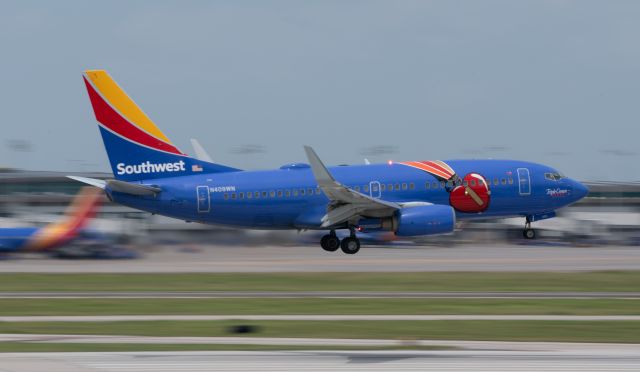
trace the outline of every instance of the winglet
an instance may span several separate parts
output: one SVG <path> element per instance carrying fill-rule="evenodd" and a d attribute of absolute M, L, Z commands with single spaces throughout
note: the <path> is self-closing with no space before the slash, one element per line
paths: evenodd
<path fill-rule="evenodd" d="M 200 160 L 205 161 L 212 163 L 213 163 L 213 160 L 200 143 L 195 139 L 190 139 L 191 144 L 195 153 L 196 158 Z"/>
<path fill-rule="evenodd" d="M 305 151 L 310 165 L 315 178 L 318 183 L 320 187 L 327 186 L 335 186 L 336 182 L 332 175 L 329 172 L 318 156 L 313 149 L 309 146 L 304 146 Z"/>

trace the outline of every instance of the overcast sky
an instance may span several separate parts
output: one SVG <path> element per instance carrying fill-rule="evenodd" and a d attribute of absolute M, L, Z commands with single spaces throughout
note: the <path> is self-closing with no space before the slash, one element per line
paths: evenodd
<path fill-rule="evenodd" d="M 546 163 L 578 179 L 640 180 L 640 1 L 343 1 L 339 1 L 67 2 L 3 2 L 0 13 L 0 165 L 31 169 L 71 171 L 110 170 L 81 77 L 83 69 L 105 68 L 181 150 L 192 153 L 188 138 L 197 137 L 217 162 L 248 169 L 273 168 L 287 162 L 305 160 L 302 144 L 312 145 L 327 164 L 361 163 L 366 156 L 372 161 L 467 158 L 513 158 Z"/>

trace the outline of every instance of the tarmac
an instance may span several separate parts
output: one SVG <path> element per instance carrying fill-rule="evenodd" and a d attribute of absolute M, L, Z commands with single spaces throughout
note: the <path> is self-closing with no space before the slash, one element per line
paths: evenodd
<path fill-rule="evenodd" d="M 335 351 L 278 351 L 272 352 L 240 351 L 174 352 L 34 353 L 10 353 L 0 354 L 0 372 L 29 372 L 33 371 L 64 372 L 93 371 L 151 371 L 155 372 L 172 371 L 309 371 L 519 371 L 525 372 L 534 371 L 637 371 L 640 366 L 640 354 L 637 349 L 633 350 L 585 347 L 552 349 L 551 345 L 547 351 L 519 351 L 508 350 L 509 344 L 505 343 L 504 350 L 391 351 L 341 351 L 338 346 Z"/>
<path fill-rule="evenodd" d="M 177 246 L 155 247 L 145 251 L 140 259 L 118 260 L 71 260 L 51 259 L 41 255 L 25 255 L 13 257 L 0 262 L 0 272 L 9 273 L 26 272 L 31 273 L 143 273 L 228 272 L 378 272 L 463 271 L 575 271 L 612 270 L 640 270 L 640 248 L 620 246 L 575 247 L 539 245 L 500 245 L 423 246 L 364 246 L 357 255 L 346 255 L 341 252 L 326 252 L 316 246 L 263 246 L 255 247 L 233 246 Z"/>

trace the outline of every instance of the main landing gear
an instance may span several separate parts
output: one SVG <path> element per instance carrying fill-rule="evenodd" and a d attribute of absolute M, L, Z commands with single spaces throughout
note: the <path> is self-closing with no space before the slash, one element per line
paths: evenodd
<path fill-rule="evenodd" d="M 355 229 L 350 228 L 351 235 L 345 238 L 340 241 L 335 232 L 335 230 L 333 230 L 328 234 L 322 237 L 320 243 L 322 248 L 326 251 L 333 252 L 340 248 L 346 254 L 356 254 L 360 249 L 360 243 L 359 239 L 355 236 Z"/>
<path fill-rule="evenodd" d="M 523 231 L 523 237 L 526 239 L 535 239 L 536 235 L 535 231 L 532 227 L 531 229 L 531 221 L 527 217 L 525 224 L 525 228 Z"/>

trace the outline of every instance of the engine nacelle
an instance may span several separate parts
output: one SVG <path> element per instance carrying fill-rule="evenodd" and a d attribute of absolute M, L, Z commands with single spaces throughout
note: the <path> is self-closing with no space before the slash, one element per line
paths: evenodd
<path fill-rule="evenodd" d="M 456 218 L 454 209 L 447 205 L 424 205 L 422 206 L 407 207 L 399 210 L 393 220 L 393 229 L 397 236 L 417 236 L 443 234 L 454 232 Z"/>

